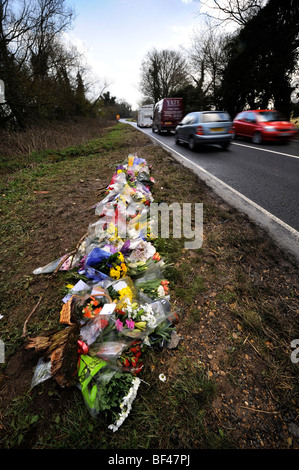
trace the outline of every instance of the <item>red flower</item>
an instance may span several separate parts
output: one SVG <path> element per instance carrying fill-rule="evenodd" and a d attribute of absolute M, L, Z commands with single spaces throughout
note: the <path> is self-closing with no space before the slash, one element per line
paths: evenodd
<path fill-rule="evenodd" d="M 116 309 L 115 312 L 119 314 L 123 315 L 127 314 L 125 312 L 119 309 Z"/>
<path fill-rule="evenodd" d="M 134 368 L 137 364 L 138 362 L 138 359 L 135 357 L 134 356 L 131 360 L 131 364 L 133 365 Z"/>
<path fill-rule="evenodd" d="M 79 340 L 77 341 L 78 345 L 78 354 L 87 354 L 89 350 L 89 348 L 83 341 Z"/>
<path fill-rule="evenodd" d="M 100 323 L 100 328 L 103 330 L 108 324 L 108 322 L 106 318 L 103 318 L 99 317 L 98 320 Z"/>

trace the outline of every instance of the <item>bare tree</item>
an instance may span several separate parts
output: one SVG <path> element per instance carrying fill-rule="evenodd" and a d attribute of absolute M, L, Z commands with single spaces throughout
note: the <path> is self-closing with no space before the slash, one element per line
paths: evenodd
<path fill-rule="evenodd" d="M 264 7 L 268 0 L 207 0 L 203 1 L 201 0 L 200 14 L 204 14 L 221 23 L 230 22 L 234 22 L 239 26 L 243 26 Z"/>
<path fill-rule="evenodd" d="M 140 90 L 145 96 L 151 98 L 156 102 L 165 97 L 171 96 L 179 89 L 188 83 L 187 72 L 187 64 L 185 59 L 181 53 L 173 50 L 166 50 L 158 51 L 157 49 L 153 49 L 147 53 L 147 54 L 141 65 L 141 73 Z"/>
<path fill-rule="evenodd" d="M 0 118 L 3 124 L 10 119 L 23 128 L 29 116 L 37 115 L 37 110 L 44 108 L 42 115 L 46 116 L 45 109 L 56 109 L 59 96 L 64 96 L 64 105 L 66 93 L 61 92 L 65 84 L 71 91 L 71 82 L 69 74 L 70 69 L 78 65 L 78 52 L 65 49 L 61 40 L 61 34 L 70 26 L 74 16 L 73 10 L 67 7 L 64 0 L 0 0 L 0 75 L 6 86 L 6 103 L 0 110 Z M 76 77 L 74 73 L 74 84 Z"/>
<path fill-rule="evenodd" d="M 31 28 L 28 37 L 28 49 L 30 53 L 32 69 L 35 76 L 45 77 L 52 65 L 51 56 L 53 57 L 53 50 L 61 33 L 70 27 L 74 17 L 74 12 L 71 8 L 66 8 L 64 4 L 65 0 L 34 0 L 36 20 L 34 28 Z"/>

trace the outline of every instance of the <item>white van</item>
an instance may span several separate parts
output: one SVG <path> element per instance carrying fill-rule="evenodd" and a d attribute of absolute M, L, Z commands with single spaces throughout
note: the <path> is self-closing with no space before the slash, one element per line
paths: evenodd
<path fill-rule="evenodd" d="M 152 104 L 147 104 L 149 105 L 144 105 L 140 107 L 138 111 L 137 124 L 138 127 L 151 127 L 152 125 L 153 107 L 155 106 Z"/>

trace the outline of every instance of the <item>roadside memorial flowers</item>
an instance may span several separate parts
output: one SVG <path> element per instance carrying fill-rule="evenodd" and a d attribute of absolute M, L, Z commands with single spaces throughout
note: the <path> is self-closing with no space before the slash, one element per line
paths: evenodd
<path fill-rule="evenodd" d="M 145 365 L 145 358 L 148 348 L 167 345 L 175 328 L 169 294 L 169 281 L 164 277 L 165 263 L 152 242 L 154 238 L 149 227 L 149 209 L 153 199 L 151 190 L 154 180 L 150 175 L 150 168 L 145 160 L 129 154 L 127 162 L 117 167 L 106 190 L 105 198 L 95 205 L 95 214 L 99 217 L 98 221 L 90 225 L 84 239 L 79 242 L 76 253 L 63 257 L 35 270 L 33 274 L 42 274 L 62 270 L 75 270 L 80 277 L 78 284 L 68 286 L 68 293 L 63 299 L 64 304 L 60 313 L 60 322 L 66 328 L 76 328 L 79 333 L 77 339 L 77 362 L 73 368 L 86 405 L 93 417 L 109 413 L 111 420 L 110 430 L 117 431 L 130 413 L 142 381 L 139 377 Z M 47 363 L 47 377 L 51 377 L 52 366 Z M 160 373 L 159 380 L 166 381 L 165 375 Z M 36 375 L 33 380 L 34 386 L 39 383 Z M 40 344 L 37 340 L 32 344 Z"/>

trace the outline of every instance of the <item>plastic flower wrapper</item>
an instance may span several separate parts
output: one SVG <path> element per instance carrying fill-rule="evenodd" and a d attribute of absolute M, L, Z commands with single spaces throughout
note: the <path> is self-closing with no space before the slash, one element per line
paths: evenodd
<path fill-rule="evenodd" d="M 148 186 L 150 189 L 154 183 L 154 179 L 153 178 L 149 176 L 149 171 L 147 172 L 144 168 L 143 172 L 142 170 L 137 177 L 137 181 L 145 186 Z"/>
<path fill-rule="evenodd" d="M 167 296 L 169 291 L 168 287 L 169 283 L 166 279 L 156 278 L 145 278 L 143 277 L 136 280 L 135 287 L 142 293 L 146 295 L 151 299 L 155 299 Z"/>
<path fill-rule="evenodd" d="M 139 238 L 140 239 L 132 240 L 130 246 L 131 251 L 130 255 L 126 259 L 126 261 L 129 266 L 133 266 L 138 263 L 144 263 L 148 260 L 153 257 L 156 252 L 156 249 L 151 243 Z"/>
<path fill-rule="evenodd" d="M 153 274 L 159 278 L 163 278 L 163 273 L 166 266 L 165 262 L 161 259 L 157 260 L 158 259 L 154 256 L 146 261 L 140 261 L 133 263 L 127 262 L 128 275 L 135 279 L 141 277 L 145 275 L 145 273 L 149 274 Z"/>
<path fill-rule="evenodd" d="M 131 303 L 136 296 L 136 290 L 132 281 L 130 277 L 125 277 L 120 280 L 111 282 L 106 284 L 106 288 L 112 300 L 116 303 L 123 301 L 122 304 Z"/>
<path fill-rule="evenodd" d="M 102 368 L 106 366 L 106 364 L 103 360 L 89 356 L 90 355 L 81 354 L 79 358 L 78 377 L 79 381 L 79 385 L 86 404 L 92 416 L 96 417 L 100 411 L 100 405 L 98 395 L 98 387 L 96 382 L 94 378 Z"/>
<path fill-rule="evenodd" d="M 157 317 L 150 304 L 140 304 L 136 302 L 122 306 L 118 303 L 114 312 L 116 318 L 115 323 L 117 330 L 125 337 L 133 339 L 142 339 L 155 329 L 160 320 L 159 316 L 159 311 Z"/>
<path fill-rule="evenodd" d="M 141 371 L 143 367 L 141 345 L 141 340 L 136 340 L 123 352 L 117 362 L 121 370 L 132 373 L 133 375 L 137 375 Z"/>
<path fill-rule="evenodd" d="M 148 225 L 147 209 L 141 208 L 141 209 L 136 215 L 132 217 L 132 216 L 127 219 L 126 228 L 126 234 L 128 238 L 132 241 L 138 239 L 147 239 Z"/>
<path fill-rule="evenodd" d="M 67 271 L 72 269 L 78 266 L 79 261 L 81 257 L 81 253 L 77 253 L 75 256 L 70 253 L 67 254 L 62 256 L 49 263 L 44 266 L 38 268 L 33 271 L 33 274 L 37 275 L 42 274 L 48 274 L 54 272 L 58 267 L 60 263 L 62 263 L 59 269 L 61 271 Z M 63 263 L 61 261 L 65 260 Z"/>
<path fill-rule="evenodd" d="M 129 373 L 124 373 L 112 370 L 107 367 L 105 361 L 86 355 L 81 355 L 78 373 L 79 385 L 86 404 L 92 417 L 96 419 L 99 414 L 104 415 L 107 420 L 114 422 L 108 427 L 114 431 L 117 431 L 129 414 L 131 410 L 133 401 L 136 397 L 141 380 Z"/>
<path fill-rule="evenodd" d="M 108 427 L 114 431 L 117 431 L 129 414 L 131 410 L 133 401 L 136 397 L 140 383 L 140 379 L 127 372 L 125 373 L 110 369 L 105 361 L 96 357 L 92 357 L 87 354 L 81 354 L 79 361 L 78 374 L 79 384 L 85 403 L 93 419 L 96 419 L 100 413 L 114 423 Z"/>
<path fill-rule="evenodd" d="M 31 389 L 50 378 L 52 378 L 51 369 L 51 360 L 45 361 L 44 362 L 44 358 L 41 357 L 38 361 L 38 362 L 35 369 L 31 384 Z"/>
<path fill-rule="evenodd" d="M 94 282 L 106 279 L 110 277 L 111 278 L 119 279 L 126 276 L 127 272 L 127 268 L 125 263 L 124 258 L 121 252 L 117 252 L 112 254 L 100 248 L 95 247 L 89 254 L 86 258 L 83 269 L 78 273 L 83 274 L 88 278 L 94 280 Z"/>
<path fill-rule="evenodd" d="M 148 341 L 151 346 L 158 345 L 162 347 L 164 346 L 170 341 L 173 331 L 175 331 L 175 326 L 170 320 L 166 319 L 160 323 L 157 327 L 148 337 Z"/>
<path fill-rule="evenodd" d="M 83 342 L 88 346 L 94 343 L 97 339 L 103 333 L 106 328 L 108 328 L 110 316 L 108 315 L 99 315 L 84 323 L 80 330 L 80 337 Z"/>
<path fill-rule="evenodd" d="M 65 304 L 73 295 L 85 296 L 83 295 L 89 294 L 91 293 L 92 287 L 88 284 L 83 281 L 84 280 L 80 280 L 74 285 L 67 285 L 66 288 L 69 289 L 67 294 L 66 294 L 62 300 Z"/>
<path fill-rule="evenodd" d="M 80 333 L 82 340 L 86 340 L 89 341 L 89 355 L 98 357 L 108 362 L 110 366 L 115 368 L 117 359 L 120 357 L 124 350 L 130 346 L 132 339 L 122 334 L 121 332 L 123 328 L 120 327 L 120 322 L 118 319 L 118 314 L 111 314 L 105 317 L 106 324 L 102 324 L 103 328 L 99 328 L 97 335 L 96 327 L 100 321 L 94 320 L 91 325 L 89 324 L 82 328 Z M 92 337 L 89 333 L 94 331 L 92 330 L 95 325 L 95 333 Z M 89 338 L 86 338 L 87 334 Z"/>
<path fill-rule="evenodd" d="M 132 186 L 127 183 L 123 188 L 118 197 L 118 200 L 129 205 L 134 203 L 139 204 L 144 204 L 145 202 L 149 197 L 149 195 L 145 195 L 143 191 L 141 186 L 137 189 L 138 188 Z"/>
<path fill-rule="evenodd" d="M 107 202 L 111 200 L 111 196 L 117 195 L 118 194 L 122 192 L 123 188 L 127 183 L 127 179 L 125 173 L 121 171 L 122 172 L 116 172 L 113 176 L 107 189 L 107 193 L 108 193 L 105 199 L 104 198 L 104 202 Z"/>
<path fill-rule="evenodd" d="M 137 175 L 143 173 L 141 172 L 148 173 L 150 171 L 148 166 L 146 160 L 138 157 L 137 156 L 129 155 L 128 158 L 128 163 L 126 167 L 126 171 L 132 171 Z"/>

